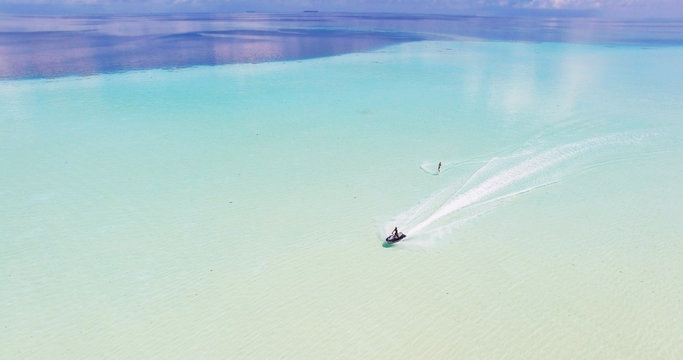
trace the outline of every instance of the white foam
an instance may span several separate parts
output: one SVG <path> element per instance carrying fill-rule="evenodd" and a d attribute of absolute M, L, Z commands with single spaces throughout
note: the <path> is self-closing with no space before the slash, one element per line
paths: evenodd
<path fill-rule="evenodd" d="M 490 210 L 493 204 L 555 182 L 559 180 L 557 173 L 550 177 L 546 171 L 582 154 L 602 146 L 638 142 L 646 135 L 632 135 L 620 133 L 585 140 L 557 146 L 548 150 L 524 150 L 506 157 L 494 157 L 472 174 L 454 193 L 450 189 L 445 189 L 431 196 L 414 207 L 398 215 L 384 227 L 385 233 L 397 225 L 400 230 L 409 235 L 409 240 L 415 244 L 428 242 L 427 238 L 438 237 Z M 425 163 L 421 168 L 428 167 L 432 164 Z"/>

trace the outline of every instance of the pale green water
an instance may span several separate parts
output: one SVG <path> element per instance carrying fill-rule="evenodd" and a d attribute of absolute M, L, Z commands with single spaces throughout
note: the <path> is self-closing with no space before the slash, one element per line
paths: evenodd
<path fill-rule="evenodd" d="M 0 358 L 464 358 L 683 358 L 683 226 L 682 47 L 608 47 L 561 44 L 421 42 L 391 47 L 381 51 L 294 62 L 201 67 L 175 71 L 158 70 L 51 80 L 4 81 L 0 85 Z M 398 224 L 410 237 L 394 248 L 382 248 L 383 237 Z M 437 161 L 446 164 L 439 177 L 427 174 Z M 427 205 L 410 216 L 413 207 L 428 200 Z M 411 234 L 429 216 L 437 218 Z"/>

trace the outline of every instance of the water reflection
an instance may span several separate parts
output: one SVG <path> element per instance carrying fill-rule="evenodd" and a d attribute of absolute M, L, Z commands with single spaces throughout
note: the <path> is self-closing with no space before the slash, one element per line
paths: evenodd
<path fill-rule="evenodd" d="M 503 18 L 459 16 L 308 14 L 273 15 L 248 13 L 224 15 L 104 16 L 85 17 L 31 16 L 0 16 L 0 78 L 54 77 L 151 68 L 166 68 L 234 63 L 274 61 L 317 57 L 369 50 L 396 43 L 426 39 L 484 39 L 488 40 L 574 42 L 612 44 L 681 44 L 683 28 L 681 21 L 636 22 L 578 18 L 545 19 L 541 18 Z"/>

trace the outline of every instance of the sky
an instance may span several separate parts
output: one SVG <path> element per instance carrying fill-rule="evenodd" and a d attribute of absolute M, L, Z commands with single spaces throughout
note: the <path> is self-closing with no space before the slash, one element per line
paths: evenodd
<path fill-rule="evenodd" d="M 493 15 L 531 15 L 535 14 L 572 15 L 587 15 L 636 18 L 657 17 L 683 18 L 683 0 L 0 0 L 0 13 L 48 14 L 53 13 L 163 13 L 186 12 L 239 12 L 251 10 L 265 12 L 296 12 L 306 10 L 349 12 L 384 12 Z"/>

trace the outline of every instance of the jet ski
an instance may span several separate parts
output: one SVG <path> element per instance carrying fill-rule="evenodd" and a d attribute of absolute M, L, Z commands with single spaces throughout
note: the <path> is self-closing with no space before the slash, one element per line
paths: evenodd
<path fill-rule="evenodd" d="M 407 235 L 397 231 L 396 227 L 393 232 L 385 239 L 386 242 L 391 244 L 396 243 L 403 239 L 407 237 Z"/>

